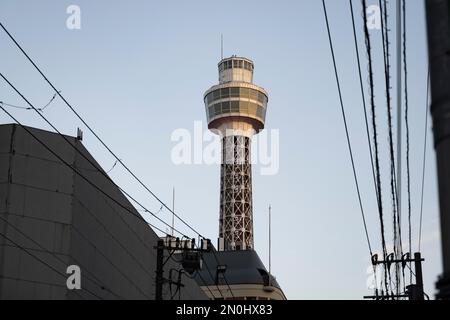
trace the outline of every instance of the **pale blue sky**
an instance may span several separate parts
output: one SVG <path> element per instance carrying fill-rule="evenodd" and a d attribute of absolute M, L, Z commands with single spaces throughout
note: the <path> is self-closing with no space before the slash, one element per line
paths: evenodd
<path fill-rule="evenodd" d="M 280 172 L 273 176 L 261 176 L 257 166 L 253 171 L 255 246 L 263 261 L 268 264 L 267 208 L 270 202 L 273 208 L 273 271 L 289 299 L 359 299 L 370 292 L 366 285 L 369 256 L 354 186 L 327 39 L 321 2 L 316 0 L 288 1 L 55 1 L 34 1 L 2 0 L 0 4 L 0 19 L 79 112 L 97 131 L 126 164 L 165 201 L 171 203 L 172 186 L 176 187 L 176 211 L 205 235 L 215 240 L 218 234 L 219 182 L 220 168 L 216 165 L 174 165 L 171 161 L 171 133 L 178 128 L 193 130 L 195 120 L 205 121 L 203 92 L 217 82 L 217 63 L 220 58 L 220 33 L 224 35 L 224 56 L 237 54 L 255 61 L 255 83 L 269 91 L 266 129 L 280 129 Z M 375 202 L 354 52 L 348 1 L 327 1 L 346 109 L 372 245 L 380 251 L 379 224 Z M 408 50 L 411 136 L 411 158 L 413 242 L 417 249 L 427 63 L 423 0 L 408 1 Z M 431 130 L 430 130 L 425 189 L 422 251 L 426 261 L 423 267 L 427 294 L 434 295 L 434 284 L 441 269 L 436 182 Z M 0 70 L 37 106 L 45 105 L 54 93 L 4 34 L 0 31 Z M 385 208 L 389 208 L 388 157 L 380 31 L 371 30 L 374 44 L 375 76 L 382 163 Z M 44 113 L 63 133 L 74 135 L 80 123 L 58 98 Z M 110 172 L 115 181 L 155 212 L 160 206 L 119 167 Z M 84 144 L 104 168 L 109 169 L 115 161 L 85 129 Z M 66 7 L 75 3 L 81 7 L 81 30 L 66 29 Z M 13 113 L 27 125 L 49 129 L 33 112 L 12 109 Z M 0 82 L 0 100 L 13 104 L 25 104 L 4 82 Z M 360 1 L 354 1 L 361 52 L 364 53 Z M 386 213 L 387 241 L 392 239 L 390 228 L 391 215 Z M 406 211 L 403 211 L 403 233 L 407 234 Z M 164 209 L 159 216 L 170 222 L 170 215 Z M 0 123 L 12 122 L 4 114 L 0 114 Z M 178 223 L 181 230 L 189 232 Z"/>

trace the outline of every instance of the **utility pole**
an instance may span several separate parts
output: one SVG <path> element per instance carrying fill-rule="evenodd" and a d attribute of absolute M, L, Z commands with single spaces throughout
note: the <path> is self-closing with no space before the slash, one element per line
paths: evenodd
<path fill-rule="evenodd" d="M 415 253 L 413 258 L 411 258 L 409 253 L 404 254 L 400 259 L 396 258 L 395 254 L 392 253 L 386 257 L 386 260 L 378 260 L 378 255 L 374 254 L 372 257 L 372 263 L 374 266 L 381 265 L 385 265 L 385 270 L 389 271 L 393 264 L 395 269 L 400 267 L 404 270 L 410 262 L 414 262 L 415 270 L 415 279 L 416 283 L 411 285 L 407 286 L 407 292 L 404 294 L 396 293 L 398 294 L 389 294 L 388 291 L 385 295 L 365 296 L 364 295 L 364 299 L 387 300 L 392 299 L 407 298 L 410 300 L 424 300 L 423 280 L 422 269 L 422 262 L 425 260 L 422 258 L 420 253 Z"/>
<path fill-rule="evenodd" d="M 425 0 L 427 21 L 429 58 L 432 100 L 431 111 L 433 122 L 433 130 L 436 155 L 439 191 L 441 235 L 443 262 L 443 272 L 436 285 L 438 290 L 437 299 L 450 299 L 450 116 L 450 53 L 450 2 L 447 0 Z"/>
<path fill-rule="evenodd" d="M 196 249 L 195 246 L 195 239 L 187 240 L 183 242 L 177 237 L 175 241 L 172 236 L 167 236 L 166 239 L 167 243 L 162 239 L 158 239 L 157 246 L 153 247 L 157 250 L 155 287 L 155 300 L 163 300 L 163 284 L 176 285 L 177 287 L 177 292 L 179 292 L 180 288 L 185 286 L 181 282 L 181 273 L 186 272 L 192 274 L 197 270 L 201 269 L 202 252 L 209 252 L 212 248 L 210 239 L 202 239 L 200 247 Z M 178 272 L 179 276 L 177 281 L 173 281 L 171 276 L 173 269 L 170 270 L 169 275 L 170 275 L 169 279 L 164 278 L 164 267 L 174 253 L 180 253 L 182 259 L 181 264 L 183 268 L 180 270 L 174 270 Z M 169 255 L 164 261 L 164 251 L 169 250 Z"/>
<path fill-rule="evenodd" d="M 163 276 L 163 270 L 164 248 L 164 240 L 160 239 L 159 239 L 157 243 L 157 256 L 156 277 L 155 296 L 155 300 L 162 300 L 162 291 L 164 279 Z"/>
<path fill-rule="evenodd" d="M 420 252 L 414 254 L 415 270 L 416 283 L 415 285 L 411 285 L 407 287 L 407 290 L 409 297 L 410 300 L 424 300 L 423 279 L 422 271 L 422 267 L 421 263 L 423 260 L 421 256 Z"/>

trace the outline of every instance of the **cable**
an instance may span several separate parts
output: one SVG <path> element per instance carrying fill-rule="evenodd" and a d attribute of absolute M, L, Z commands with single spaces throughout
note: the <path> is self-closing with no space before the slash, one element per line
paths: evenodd
<path fill-rule="evenodd" d="M 222 298 L 226 298 L 225 297 L 220 289 L 220 288 L 217 283 L 215 283 L 214 278 L 212 275 L 210 268 L 209 268 L 207 263 L 206 260 L 203 260 L 205 266 L 211 279 L 215 284 L 219 292 L 222 297 Z M 217 270 L 216 271 L 217 273 Z"/>
<path fill-rule="evenodd" d="M 422 232 L 423 210 L 424 188 L 425 178 L 426 160 L 427 140 L 428 126 L 429 102 L 430 80 L 430 71 L 428 67 L 428 72 L 426 90 L 426 96 L 425 119 L 424 142 L 423 154 L 422 177 L 421 192 L 420 211 L 419 234 L 419 238 L 418 249 L 419 253 L 421 250 L 421 240 Z"/>
<path fill-rule="evenodd" d="M 117 160 L 116 160 L 110 169 L 107 171 L 105 172 L 108 174 L 115 168 L 117 164 Z"/>
<path fill-rule="evenodd" d="M 61 94 L 61 91 L 56 89 L 55 87 L 48 79 L 40 69 L 24 50 L 15 39 L 0 21 L 0 25 L 2 28 L 14 43 L 46 81 L 52 88 L 55 92 L 55 96 L 58 95 L 78 118 L 99 141 L 110 153 L 115 158 L 117 162 L 121 164 L 147 191 L 171 213 L 177 218 L 191 230 L 201 237 L 204 238 L 201 234 L 192 227 L 172 210 L 135 175 L 116 155 L 85 121 L 67 101 Z M 173 228 L 151 212 L 140 204 L 125 192 L 121 189 L 122 193 L 123 192 L 135 202 L 139 204 L 145 211 L 150 213 L 156 218 L 163 223 L 182 235 L 185 236 L 184 234 L 177 230 Z M 163 233 L 165 232 L 160 229 L 155 228 Z M 58 130 L 54 127 L 48 122 L 56 131 Z M 25 100 L 25 98 L 21 95 Z M 98 171 L 102 172 L 101 170 Z"/>
<path fill-rule="evenodd" d="M 90 184 L 99 191 L 109 198 L 114 202 L 127 211 L 131 212 L 132 213 L 130 209 L 120 203 L 112 197 L 107 194 L 97 186 L 90 181 L 90 180 L 86 178 L 57 154 L 43 142 L 32 133 L 28 128 L 24 126 L 13 116 L 1 106 L 0 107 L 0 108 L 35 139 L 38 142 L 42 145 L 50 152 L 62 162 Z M 205 261 L 205 265 L 210 276 L 213 281 L 214 279 L 208 266 L 206 262 Z M 158 229 L 158 228 L 145 221 L 142 217 L 140 217 L 144 222 L 148 224 L 154 228 Z M 223 298 L 223 296 L 222 292 L 221 292 L 219 287 L 217 287 L 219 291 Z M 186 235 L 183 236 L 187 237 Z"/>
<path fill-rule="evenodd" d="M 26 234 L 24 232 L 14 225 L 7 220 L 0 216 L 0 219 L 10 226 L 25 237 L 26 238 L 35 244 L 42 249 L 42 250 L 51 255 L 59 261 L 63 263 L 63 265 L 67 263 L 59 257 L 54 253 L 45 248 L 45 247 L 32 238 Z M 100 289 L 105 290 L 109 292 L 115 296 L 120 299 L 124 299 L 118 295 L 110 289 L 108 288 L 102 283 L 99 284 L 99 282 L 92 280 L 93 279 L 85 275 L 82 277 L 85 278 L 89 280 L 100 288 Z M 98 278 L 88 270 L 83 269 L 84 274 L 86 272 L 91 275 L 98 280 Z"/>
<path fill-rule="evenodd" d="M 385 84 L 386 90 L 386 98 L 388 121 L 389 150 L 390 158 L 390 166 L 391 170 L 390 179 L 391 195 L 393 215 L 393 241 L 394 253 L 396 257 L 402 256 L 401 241 L 401 233 L 400 218 L 397 210 L 398 206 L 398 203 L 395 162 L 394 147 L 392 125 L 391 99 L 390 92 L 391 89 L 390 84 L 390 70 L 389 35 L 387 13 L 387 1 L 383 0 L 384 7 L 382 4 L 381 0 L 378 1 L 383 18 L 381 19 L 382 37 L 382 43 L 384 59 Z M 395 271 L 397 294 L 399 294 L 399 284 L 400 282 L 398 274 L 398 269 L 396 266 Z M 400 241 L 400 254 L 399 252 L 399 248 L 398 241 Z"/>
<path fill-rule="evenodd" d="M 5 27 L 0 21 L 0 26 L 28 60 L 41 75 L 45 80 L 52 88 L 55 92 L 64 102 L 77 117 L 88 129 L 96 138 L 109 152 L 133 177 L 144 188 L 159 202 L 171 213 L 192 231 L 197 234 L 201 237 L 204 238 L 201 234 L 192 227 L 184 220 L 171 209 L 153 192 L 126 166 L 122 160 L 118 158 L 118 157 L 86 122 L 76 111 L 61 94 L 61 91 L 57 90 L 55 87 L 48 79 L 41 70 L 29 56 Z"/>
<path fill-rule="evenodd" d="M 107 197 L 115 203 L 127 211 L 153 228 L 163 233 L 165 232 L 160 229 L 147 221 L 142 217 L 137 215 L 124 205 L 105 192 L 103 190 L 88 179 L 57 154 L 46 144 L 30 131 L 27 127 L 23 125 L 13 116 L 0 105 L 0 109 L 1 109 L 12 119 L 22 128 L 28 133 L 48 151 L 61 161 L 65 165 L 70 168 L 78 175 L 84 180 L 98 191 Z"/>
<path fill-rule="evenodd" d="M 65 274 L 61 272 L 54 267 L 49 264 L 32 253 L 27 249 L 16 242 L 12 240 L 4 234 L 0 232 L 0 235 L 7 240 L 13 244 L 18 248 L 25 252 L 32 257 L 55 272 L 60 275 L 66 280 L 67 274 Z M 100 300 L 104 300 L 103 299 L 91 291 L 86 288 L 82 289 L 94 296 Z"/>
<path fill-rule="evenodd" d="M 2 101 L 0 101 L 0 105 L 14 108 L 18 109 L 27 110 L 31 110 L 32 108 L 20 106 L 9 104 Z"/>
<path fill-rule="evenodd" d="M 325 0 L 322 0 L 323 7 L 325 19 L 328 35 L 329 42 L 333 63 L 337 86 L 340 102 L 342 116 L 346 134 L 347 143 L 349 151 L 351 162 L 356 188 L 359 204 L 364 225 L 369 250 L 372 256 L 372 250 L 368 233 L 366 221 L 360 193 L 359 185 L 356 172 L 352 149 L 350 139 L 346 118 L 340 84 L 338 74 L 333 46 L 329 24 L 327 12 L 325 2 Z"/>
<path fill-rule="evenodd" d="M 225 275 L 226 270 L 223 274 L 223 277 L 230 292 L 232 297 L 235 298 L 234 294 L 228 281 Z M 212 251 L 216 261 L 218 265 L 222 265 L 221 264 L 218 259 L 216 254 L 215 250 L 212 249 L 211 251 Z"/>
<path fill-rule="evenodd" d="M 383 216 L 383 207 L 381 187 L 381 179 L 379 159 L 378 142 L 377 130 L 376 121 L 376 113 L 374 91 L 374 81 L 372 59 L 372 53 L 370 36 L 367 24 L 367 14 L 366 9 L 367 7 L 366 0 L 361 0 L 362 5 L 363 17 L 363 22 L 365 38 L 365 44 L 367 53 L 369 74 L 370 94 L 371 109 L 372 121 L 372 130 L 374 143 L 375 163 L 376 178 L 377 182 L 376 184 L 378 192 L 377 191 L 378 199 L 378 207 L 383 254 L 383 258 L 386 259 L 387 255 L 385 235 Z M 388 287 L 386 267 L 384 265 L 385 272 L 383 272 L 384 276 L 384 281 L 386 292 L 388 291 Z"/>
<path fill-rule="evenodd" d="M 206 282 L 202 276 L 201 273 L 198 273 L 199 278 L 200 278 L 204 285 L 210 293 L 212 298 L 213 299 L 215 300 L 216 298 L 214 294 L 210 288 L 206 283 Z M 222 296 L 223 298 L 223 295 Z"/>
<path fill-rule="evenodd" d="M 168 227 L 172 228 L 172 226 L 164 221 L 146 208 L 138 201 L 127 192 L 115 183 L 104 171 L 97 167 L 97 165 L 68 140 L 68 138 L 61 133 L 48 119 L 40 113 L 13 84 L 0 72 L 0 75 L 17 94 L 21 96 L 28 105 L 48 124 L 64 139 L 66 143 L 70 145 L 73 149 L 85 159 L 95 168 L 110 182 L 128 197 L 142 208 L 148 212 L 159 221 Z M 85 180 L 99 191 L 117 203 L 133 215 L 140 219 L 144 220 L 147 223 L 140 215 L 137 215 L 132 211 L 127 208 L 112 197 L 104 192 L 104 191 L 82 175 L 77 171 L 71 165 L 66 162 L 68 166 L 72 168 L 76 172 Z M 173 230 L 177 232 L 182 235 L 187 236 L 176 229 Z M 11 116 L 10 112 L 9 114 L 2 106 L 2 108 L 7 114 Z M 160 228 L 155 228 L 163 233 L 165 233 Z M 65 162 L 61 157 L 57 157 L 62 161 Z M 26 128 L 23 125 L 22 128 Z M 15 118 L 13 119 L 17 122 Z"/>
<path fill-rule="evenodd" d="M 202 260 L 210 277 L 211 277 L 212 282 L 216 282 L 214 280 L 213 274 L 212 276 L 211 270 L 208 265 L 206 261 L 207 260 Z M 209 287 L 209 286 L 206 285 L 206 283 L 200 273 L 198 273 L 199 276 L 202 281 L 207 287 L 211 294 L 214 299 L 215 299 L 215 295 L 214 295 Z M 215 285 L 218 291 L 222 298 L 225 298 L 220 288 L 217 283 Z M 172 256 L 174 255 L 169 255 L 168 260 L 169 258 L 178 264 L 180 264 L 180 261 L 178 261 Z M 229 288 L 232 295 L 234 298 L 234 295 L 231 289 L 232 288 Z"/>
<path fill-rule="evenodd" d="M 368 121 L 366 102 L 363 83 L 361 67 L 360 56 L 358 46 L 354 14 L 352 0 L 349 0 L 350 9 L 352 21 L 353 32 L 355 48 L 357 61 L 359 78 L 361 91 L 361 95 L 363 104 L 364 115 L 368 144 L 370 156 L 372 172 L 377 203 L 379 200 L 377 193 L 378 193 L 373 157 L 372 144 L 370 138 L 370 133 Z"/>
<path fill-rule="evenodd" d="M 32 110 L 32 108 L 30 107 L 25 107 L 11 104 L 5 103 L 2 101 L 0 101 L 0 105 L 1 103 L 2 105 L 18 109 L 27 110 Z M 56 93 L 55 93 L 46 105 L 45 105 L 41 108 L 36 108 L 37 110 L 42 112 L 53 102 L 57 95 Z"/>
<path fill-rule="evenodd" d="M 55 93 L 47 104 L 41 108 L 38 108 L 39 111 L 43 112 L 53 101 L 56 98 L 57 94 L 58 93 L 62 92 L 60 91 L 56 93 Z"/>
<path fill-rule="evenodd" d="M 405 105 L 405 115 L 406 137 L 406 148 L 407 182 L 408 206 L 408 230 L 409 250 L 409 254 L 412 255 L 412 238 L 411 215 L 411 206 L 410 167 L 410 150 L 409 127 L 409 117 L 408 113 L 409 109 L 408 92 L 408 78 L 407 65 L 406 42 L 406 7 L 405 0 L 402 0 L 403 29 L 403 54 L 404 76 L 404 83 Z M 412 274 L 410 271 L 410 283 L 412 283 Z"/>

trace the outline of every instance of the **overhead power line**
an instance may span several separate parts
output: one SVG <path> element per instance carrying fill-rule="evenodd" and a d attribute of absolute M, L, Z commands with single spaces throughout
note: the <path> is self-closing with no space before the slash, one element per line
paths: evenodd
<path fill-rule="evenodd" d="M 6 235 L 0 232 L 0 236 L 1 236 L 5 239 L 10 242 L 15 246 L 23 251 L 33 258 L 59 275 L 65 280 L 67 280 L 67 274 L 65 274 L 61 272 L 53 266 L 49 264 L 45 261 L 34 254 L 29 250 L 23 246 L 22 246 L 10 238 Z M 84 288 L 82 289 L 89 293 L 93 296 L 100 300 L 104 300 L 102 298 L 88 289 Z"/>
<path fill-rule="evenodd" d="M 375 170 L 377 183 L 378 209 L 380 224 L 381 237 L 383 256 L 384 261 L 387 257 L 387 254 L 383 213 L 383 205 L 381 187 L 381 175 L 379 159 L 379 149 L 376 120 L 376 111 L 374 89 L 374 81 L 372 57 L 372 49 L 369 31 L 367 24 L 367 14 L 366 10 L 367 6 L 366 0 L 361 0 L 363 14 L 363 23 L 365 39 L 365 44 L 367 53 L 369 74 L 370 94 L 370 98 L 372 122 L 372 130 L 374 145 Z M 384 282 L 386 294 L 388 290 L 388 284 L 386 268 L 384 265 Z"/>
<path fill-rule="evenodd" d="M 360 86 L 363 105 L 365 125 L 369 151 L 371 164 L 372 173 L 375 191 L 376 198 L 377 204 L 379 200 L 377 185 L 373 155 L 371 139 L 370 138 L 370 132 L 368 120 L 366 101 L 364 90 L 362 72 L 357 36 L 356 29 L 352 0 L 349 0 L 352 22 L 354 41 L 357 61 Z"/>
<path fill-rule="evenodd" d="M 156 229 L 164 233 L 162 230 L 144 220 L 141 216 L 135 214 L 127 207 L 105 192 L 99 187 L 83 175 L 72 166 L 54 151 L 45 143 L 34 134 L 28 128 L 24 126 L 11 114 L 6 110 L 1 105 L 0 108 L 4 112 L 22 128 L 29 134 L 48 151 L 56 157 L 60 161 L 68 167 L 83 179 L 100 192 L 115 203 L 147 224 Z M 205 262 L 205 266 L 212 279 L 214 279 L 209 268 Z M 190 238 L 184 234 L 186 238 Z M 179 233 L 179 231 L 175 230 Z M 219 288 L 219 292 L 221 293 Z"/>
<path fill-rule="evenodd" d="M 44 119 L 64 140 L 68 144 L 78 153 L 81 155 L 109 181 L 131 199 L 142 207 L 145 211 L 151 214 L 161 222 L 167 226 L 172 227 L 167 223 L 146 208 L 119 186 L 102 170 L 85 155 L 64 136 L 50 121 L 43 116 L 13 84 L 0 72 L 0 75 L 13 89 L 16 93 L 20 95 L 29 106 L 38 113 L 40 117 Z M 49 151 L 92 186 L 110 199 L 128 212 L 160 232 L 165 233 L 161 229 L 149 223 L 139 215 L 134 213 L 131 209 L 123 205 L 114 198 L 105 192 L 98 186 L 88 179 L 72 166 L 59 156 L 44 143 L 33 134 L 32 134 L 30 130 L 24 126 L 14 117 L 1 106 L 0 108 L 24 129 L 36 139 Z M 190 238 L 177 229 L 173 228 L 174 231 L 187 238 Z M 209 273 L 211 272 L 206 264 Z"/>
<path fill-rule="evenodd" d="M 5 219 L 0 216 L 0 219 L 14 229 L 14 230 L 22 235 L 33 243 L 35 244 L 45 252 L 51 255 L 56 259 L 62 263 L 66 265 L 66 261 L 65 261 L 56 254 L 55 253 L 50 251 L 42 245 L 28 235 L 26 234 L 20 229 L 6 219 Z M 87 270 L 83 269 L 83 272 L 86 273 L 91 274 L 97 280 L 93 280 L 91 277 L 84 274 L 83 277 L 84 278 L 88 280 L 97 286 L 102 290 L 108 291 L 109 292 L 113 295 L 120 299 L 124 299 L 123 298 L 114 292 L 105 285 L 99 281 L 97 277 Z M 65 277 L 67 276 L 66 274 Z"/>
<path fill-rule="evenodd" d="M 430 79 L 430 71 L 428 67 L 427 83 L 426 88 L 426 97 L 425 114 L 425 118 L 424 141 L 423 153 L 422 174 L 421 193 L 420 210 L 419 233 L 418 250 L 420 253 L 421 249 L 422 228 L 423 214 L 424 190 L 425 180 L 426 158 L 427 144 L 428 122 L 429 113 Z"/>
<path fill-rule="evenodd" d="M 406 138 L 406 155 L 407 177 L 407 185 L 408 207 L 408 239 L 409 245 L 408 250 L 411 257 L 412 255 L 412 236 L 411 213 L 411 199 L 410 166 L 410 143 L 409 120 L 409 116 L 408 75 L 407 61 L 406 34 L 406 1 L 402 0 L 403 40 L 403 55 L 404 77 L 404 84 L 405 106 L 405 116 Z M 410 283 L 412 283 L 412 272 L 410 272 Z"/>
<path fill-rule="evenodd" d="M 348 129 L 347 122 L 343 100 L 339 78 L 334 50 L 330 28 L 327 11 L 326 7 L 325 0 L 322 0 L 323 8 L 324 15 L 326 24 L 329 43 L 332 59 L 334 69 L 335 79 L 338 91 L 341 111 L 343 121 L 346 135 L 347 144 L 350 156 L 351 163 L 357 194 L 358 199 L 362 217 L 370 255 L 372 255 L 372 250 L 365 217 L 359 186 L 355 165 L 354 160 L 350 137 Z"/>
<path fill-rule="evenodd" d="M 75 109 L 65 98 L 61 93 L 61 91 L 57 89 L 26 52 L 1 22 L 0 21 L 0 26 L 23 54 L 55 92 L 76 116 L 106 149 L 126 170 L 137 182 L 159 202 L 171 213 L 180 221 L 196 234 L 203 238 L 204 238 L 201 234 L 176 213 L 168 206 L 145 184 L 137 176 L 112 150 L 99 136 L 92 128 L 80 115 Z"/>
<path fill-rule="evenodd" d="M 142 208 L 148 212 L 159 221 L 169 227 L 173 227 L 167 223 L 149 210 L 138 201 L 126 191 L 115 183 L 109 176 L 90 159 L 73 144 L 40 112 L 29 101 L 4 75 L 0 71 L 0 77 L 4 79 L 4 80 L 30 107 L 32 109 L 49 125 L 56 131 L 59 136 L 79 154 L 86 160 L 106 178 L 110 182 L 128 197 Z M 88 182 L 103 194 L 107 196 L 114 201 L 120 203 L 112 197 L 104 192 L 105 191 L 91 182 L 90 180 L 80 173 L 80 175 Z M 135 213 L 127 208 L 121 204 L 118 204 L 124 208 L 133 215 L 138 218 L 143 220 L 147 223 L 141 216 Z M 176 229 L 173 229 L 180 234 L 187 237 L 184 233 Z M 70 167 L 74 169 L 75 172 L 79 172 L 78 171 L 69 164 Z M 2 106 L 2 109 L 6 112 L 11 116 L 10 112 L 9 114 Z M 154 228 L 156 229 L 164 233 L 160 228 Z M 59 157 L 63 162 L 63 159 Z M 17 122 L 15 118 L 13 119 Z"/>
<path fill-rule="evenodd" d="M 403 252 L 401 246 L 401 231 L 400 218 L 398 212 L 398 196 L 396 176 L 396 170 L 394 149 L 392 117 L 391 98 L 390 71 L 390 48 L 388 23 L 387 0 L 383 1 L 379 0 L 379 4 L 382 15 L 381 21 L 382 35 L 382 44 L 384 59 L 385 86 L 386 92 L 386 100 L 388 124 L 388 134 L 390 162 L 390 180 L 393 224 L 393 241 L 394 253 L 397 259 L 401 256 Z M 395 269 L 395 283 L 397 296 L 400 292 L 400 285 L 399 270 L 397 266 Z"/>
<path fill-rule="evenodd" d="M 0 105 L 0 109 L 1 109 L 13 120 L 39 143 L 48 151 L 56 157 L 61 162 L 68 167 L 84 180 L 98 191 L 111 200 L 119 206 L 127 211 L 153 228 L 163 233 L 165 232 L 150 223 L 144 220 L 140 215 L 136 215 L 132 210 L 121 203 L 113 197 L 105 192 L 104 190 L 99 187 L 86 177 L 80 172 L 66 161 L 54 151 L 44 142 L 40 139 L 34 134 L 25 126 L 20 123 L 14 116 L 1 106 Z"/>

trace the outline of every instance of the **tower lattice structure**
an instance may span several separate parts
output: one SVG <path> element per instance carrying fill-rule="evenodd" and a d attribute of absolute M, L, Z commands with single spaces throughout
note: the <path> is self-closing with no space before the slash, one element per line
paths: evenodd
<path fill-rule="evenodd" d="M 222 152 L 220 195 L 219 239 L 223 239 L 223 247 L 219 246 L 219 250 L 250 250 L 254 248 L 253 227 L 252 183 L 251 150 L 252 137 L 264 128 L 268 97 L 267 91 L 253 83 L 253 75 L 254 65 L 252 61 L 241 57 L 233 56 L 221 60 L 218 65 L 219 69 L 219 83 L 205 92 L 204 99 L 209 129 L 221 136 Z"/>

